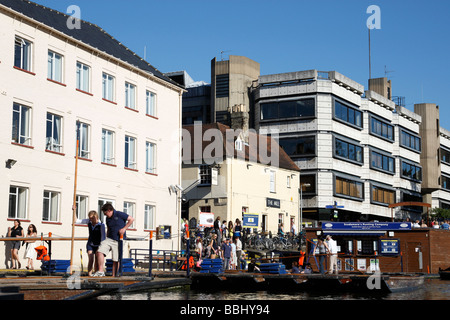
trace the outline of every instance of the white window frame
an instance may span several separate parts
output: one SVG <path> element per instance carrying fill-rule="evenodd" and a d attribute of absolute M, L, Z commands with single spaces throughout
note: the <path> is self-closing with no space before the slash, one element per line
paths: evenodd
<path fill-rule="evenodd" d="M 59 214 L 60 196 L 60 192 L 57 192 L 49 190 L 44 190 L 43 197 L 43 206 L 42 221 L 49 222 L 58 222 L 59 220 Z M 45 204 L 47 200 L 48 202 L 48 207 L 46 211 L 46 206 Z"/>
<path fill-rule="evenodd" d="M 53 113 L 47 112 L 46 127 L 46 150 L 62 153 L 63 151 L 63 147 L 62 143 L 63 139 L 62 135 L 63 131 L 62 128 L 63 122 L 63 118 L 59 115 Z M 51 135 L 47 137 L 47 133 L 49 125 L 51 126 Z M 55 137 L 55 129 L 58 135 L 59 136 Z M 52 117 L 49 120 L 49 114 Z"/>
<path fill-rule="evenodd" d="M 32 120 L 31 113 L 31 108 L 27 106 L 22 105 L 18 103 L 13 103 L 13 110 L 12 129 L 13 127 L 12 136 L 12 142 L 17 143 L 23 145 L 31 145 L 31 118 Z M 17 132 L 16 137 L 14 133 L 14 128 L 17 128 Z"/>
<path fill-rule="evenodd" d="M 125 155 L 124 153 L 125 159 L 125 168 L 131 169 L 135 170 L 137 167 L 136 158 L 137 160 L 136 153 L 136 148 L 137 144 L 136 139 L 137 138 L 127 135 L 125 137 Z"/>
<path fill-rule="evenodd" d="M 26 219 L 28 215 L 28 199 L 29 189 L 25 187 L 11 185 L 10 187 L 9 196 L 8 219 Z M 12 209 L 10 205 L 12 200 L 14 201 L 14 207 L 15 209 L 13 215 L 10 214 Z"/>
<path fill-rule="evenodd" d="M 145 204 L 144 213 L 144 230 L 156 230 L 155 224 L 156 210 L 156 206 L 154 205 L 149 204 Z"/>
<path fill-rule="evenodd" d="M 25 70 L 31 72 L 32 68 L 32 42 L 29 41 L 19 36 L 15 36 L 14 59 L 14 66 L 23 70 Z M 20 46 L 20 65 L 16 65 L 16 61 L 17 57 L 16 56 L 17 52 L 16 48 L 19 44 Z"/>
<path fill-rule="evenodd" d="M 76 215 L 78 220 L 88 219 L 88 204 L 89 198 L 88 196 L 80 195 L 76 195 Z"/>
<path fill-rule="evenodd" d="M 102 129 L 102 157 L 101 162 L 104 163 L 112 165 L 116 164 L 115 163 L 115 147 L 114 149 L 115 134 L 113 131 L 106 129 Z"/>
<path fill-rule="evenodd" d="M 103 72 L 102 79 L 102 98 L 105 100 L 112 101 L 110 102 L 115 102 L 114 91 L 115 93 L 115 77 L 107 73 Z"/>
<path fill-rule="evenodd" d="M 276 193 L 276 171 L 271 170 L 270 173 L 269 192 L 270 191 L 272 193 Z"/>
<path fill-rule="evenodd" d="M 77 128 L 79 131 L 79 145 L 78 156 L 81 158 L 86 159 L 90 159 L 90 125 L 86 123 L 81 122 L 77 122 L 79 123 L 79 128 Z"/>
<path fill-rule="evenodd" d="M 155 143 L 147 141 L 146 144 L 146 172 L 149 173 L 156 174 L 157 172 L 156 168 L 157 168 L 156 156 L 157 152 L 157 146 Z"/>
<path fill-rule="evenodd" d="M 156 93 L 149 90 L 147 90 L 146 93 L 146 114 L 153 117 L 156 117 L 157 115 L 156 110 L 157 112 L 157 95 Z"/>
<path fill-rule="evenodd" d="M 200 185 L 204 186 L 208 186 L 212 184 L 212 171 L 210 166 L 206 164 L 201 164 L 203 165 L 199 165 L 198 169 L 199 175 Z"/>
<path fill-rule="evenodd" d="M 77 61 L 76 70 L 76 76 L 77 74 L 76 83 L 76 88 L 81 91 L 90 93 L 90 73 L 91 67 L 81 62 Z"/>
<path fill-rule="evenodd" d="M 63 56 L 53 51 L 49 50 L 48 51 L 48 79 L 61 83 L 63 83 Z"/>
<path fill-rule="evenodd" d="M 136 205 L 134 202 L 128 201 L 124 201 L 123 206 L 123 212 L 132 217 L 135 218 Z M 133 222 L 130 226 L 131 229 L 133 229 L 135 228 L 134 225 L 135 222 L 133 220 Z"/>
<path fill-rule="evenodd" d="M 128 82 L 125 82 L 125 107 L 135 110 L 136 108 L 136 85 L 133 84 Z"/>

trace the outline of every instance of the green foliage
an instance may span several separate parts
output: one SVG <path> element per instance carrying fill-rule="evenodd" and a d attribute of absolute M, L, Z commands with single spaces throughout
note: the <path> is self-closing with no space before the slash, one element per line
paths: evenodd
<path fill-rule="evenodd" d="M 445 209 L 436 207 L 431 210 L 431 214 L 437 219 L 450 219 L 450 209 Z"/>

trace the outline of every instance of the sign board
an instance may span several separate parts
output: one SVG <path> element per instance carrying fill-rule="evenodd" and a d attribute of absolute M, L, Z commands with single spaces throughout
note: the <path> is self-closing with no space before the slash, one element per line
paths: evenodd
<path fill-rule="evenodd" d="M 214 223 L 214 213 L 204 212 L 200 212 L 199 215 L 199 226 L 204 227 L 213 227 Z"/>
<path fill-rule="evenodd" d="M 326 222 L 322 224 L 322 229 L 325 231 L 335 230 L 356 231 L 377 231 L 400 230 L 411 230 L 411 222 Z"/>
<path fill-rule="evenodd" d="M 266 205 L 267 207 L 280 208 L 280 201 L 279 199 L 267 198 L 266 199 Z"/>
<path fill-rule="evenodd" d="M 243 224 L 242 224 L 244 228 L 258 228 L 259 222 L 259 215 L 257 214 L 247 213 L 243 213 Z"/>
<path fill-rule="evenodd" d="M 383 255 L 396 255 L 400 254 L 400 246 L 399 239 L 380 239 L 380 254 Z"/>

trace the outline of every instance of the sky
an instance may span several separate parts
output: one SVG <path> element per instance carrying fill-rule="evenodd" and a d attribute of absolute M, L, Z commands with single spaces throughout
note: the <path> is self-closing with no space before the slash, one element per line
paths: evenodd
<path fill-rule="evenodd" d="M 68 14 L 74 14 L 67 9 L 73 4 L 80 8 L 81 19 L 96 24 L 162 72 L 168 72 L 184 70 L 196 81 L 210 82 L 210 61 L 214 58 L 227 60 L 229 55 L 245 56 L 260 63 L 261 75 L 316 69 L 320 71 L 337 71 L 366 87 L 369 76 L 369 32 L 367 21 L 377 28 L 370 30 L 371 78 L 386 77 L 392 81 L 392 95 L 405 97 L 406 108 L 413 111 L 415 103 L 433 103 L 440 106 L 440 125 L 450 131 L 450 23 L 450 0 L 418 0 L 322 0 L 318 1 L 304 0 L 148 0 L 33 0 L 40 4 Z M 367 9 L 372 5 L 377 5 L 379 15 L 374 11 Z"/>

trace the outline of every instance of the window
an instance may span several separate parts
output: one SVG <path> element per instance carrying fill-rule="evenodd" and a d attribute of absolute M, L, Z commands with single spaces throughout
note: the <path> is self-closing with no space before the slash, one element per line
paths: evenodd
<path fill-rule="evenodd" d="M 441 184 L 442 188 L 447 189 L 445 190 L 450 190 L 450 177 L 443 175 L 441 175 L 441 182 L 442 180 Z"/>
<path fill-rule="evenodd" d="M 261 120 L 283 119 L 294 118 L 315 117 L 315 98 L 309 98 L 307 99 L 295 100 L 274 102 L 266 103 L 262 103 L 260 107 L 261 111 Z"/>
<path fill-rule="evenodd" d="M 8 217 L 10 219 L 25 219 L 27 216 L 27 210 L 28 190 L 27 188 L 15 186 L 10 186 L 9 200 Z"/>
<path fill-rule="evenodd" d="M 43 204 L 43 211 L 42 220 L 45 221 L 50 222 L 54 222 L 58 221 L 59 199 L 60 194 L 58 192 L 48 191 L 44 191 Z"/>
<path fill-rule="evenodd" d="M 269 191 L 273 193 L 277 192 L 276 191 L 276 172 L 274 171 L 270 171 L 270 180 Z"/>
<path fill-rule="evenodd" d="M 54 52 L 49 50 L 48 53 L 48 79 L 62 83 L 63 82 L 62 73 L 62 56 Z"/>
<path fill-rule="evenodd" d="M 115 205 L 115 201 L 110 199 L 99 199 L 98 202 L 98 209 L 97 211 L 99 215 L 99 220 L 103 222 L 104 224 L 106 221 L 106 215 L 102 212 L 101 208 L 102 208 L 104 204 L 109 203 L 114 207 Z"/>
<path fill-rule="evenodd" d="M 61 117 L 51 113 L 47 113 L 46 136 L 46 150 L 48 150 L 60 153 L 62 152 L 62 139 L 61 135 L 62 131 L 61 124 L 62 126 Z"/>
<path fill-rule="evenodd" d="M 445 163 L 450 165 L 450 151 L 441 147 L 440 150 L 440 160 Z"/>
<path fill-rule="evenodd" d="M 147 230 L 155 230 L 155 206 L 146 204 L 145 206 L 144 217 L 144 229 Z"/>
<path fill-rule="evenodd" d="M 387 205 L 395 203 L 395 191 L 376 186 L 372 185 L 371 187 L 372 195 L 372 202 L 380 203 L 383 204 L 387 204 Z"/>
<path fill-rule="evenodd" d="M 124 201 L 124 213 L 125 213 L 130 216 L 134 218 L 135 218 L 135 203 L 131 202 Z M 130 227 L 130 228 L 134 228 L 134 221 Z"/>
<path fill-rule="evenodd" d="M 401 130 L 401 138 L 400 145 L 407 148 L 411 149 L 414 151 L 421 152 L 421 138 L 408 132 L 404 130 Z"/>
<path fill-rule="evenodd" d="M 373 150 L 370 151 L 371 161 L 371 168 L 377 169 L 385 171 L 389 173 L 395 173 L 395 160 L 394 158 L 380 153 Z"/>
<path fill-rule="evenodd" d="M 31 108 L 15 103 L 13 105 L 12 135 L 12 142 L 24 145 L 31 145 L 30 128 Z"/>
<path fill-rule="evenodd" d="M 76 198 L 76 217 L 81 220 L 83 219 L 87 219 L 88 217 L 88 213 L 87 215 L 88 209 L 88 197 L 86 196 L 77 195 Z"/>
<path fill-rule="evenodd" d="M 335 180 L 335 191 L 336 195 L 344 196 L 359 199 L 363 199 L 363 184 L 364 183 L 340 177 L 336 177 Z"/>
<path fill-rule="evenodd" d="M 113 102 L 114 100 L 114 88 L 115 78 L 107 73 L 103 73 L 102 88 L 102 98 L 109 101 Z"/>
<path fill-rule="evenodd" d="M 334 100 L 334 114 L 335 118 L 340 120 L 357 127 L 362 128 L 362 112 L 354 108 L 348 106 L 336 100 Z"/>
<path fill-rule="evenodd" d="M 229 74 L 223 74 L 219 75 L 216 75 L 216 98 L 228 97 L 229 95 Z"/>
<path fill-rule="evenodd" d="M 151 116 L 156 117 L 156 94 L 150 91 L 147 91 L 146 94 L 146 114 Z"/>
<path fill-rule="evenodd" d="M 136 139 L 130 136 L 125 136 L 125 167 L 131 169 L 136 169 Z"/>
<path fill-rule="evenodd" d="M 211 185 L 211 167 L 208 165 L 201 165 L 200 164 L 199 169 L 200 185 Z"/>
<path fill-rule="evenodd" d="M 404 178 L 417 181 L 421 181 L 422 179 L 422 169 L 420 166 L 410 163 L 403 161 L 401 163 L 401 177 Z"/>
<path fill-rule="evenodd" d="M 380 137 L 387 139 L 391 141 L 394 141 L 394 127 L 382 121 L 381 121 L 374 117 L 371 117 L 370 128 L 370 132 Z"/>
<path fill-rule="evenodd" d="M 114 164 L 115 159 L 114 154 L 114 132 L 104 129 L 102 131 L 102 163 L 110 164 Z"/>
<path fill-rule="evenodd" d="M 300 182 L 301 186 L 303 189 L 302 191 L 303 195 L 308 194 L 315 194 L 316 192 L 316 175 L 314 174 L 302 174 L 300 177 Z"/>
<path fill-rule="evenodd" d="M 79 145 L 78 156 L 85 159 L 89 159 L 90 157 L 89 139 L 90 131 L 90 127 L 89 125 L 85 123 L 77 122 L 79 137 Z"/>
<path fill-rule="evenodd" d="M 23 70 L 30 71 L 31 71 L 31 42 L 28 41 L 20 37 L 16 36 L 15 39 L 15 49 L 14 66 Z"/>
<path fill-rule="evenodd" d="M 359 146 L 337 138 L 335 138 L 335 150 L 334 154 L 339 158 L 340 158 L 363 164 L 363 148 Z"/>
<path fill-rule="evenodd" d="M 288 138 L 279 138 L 279 144 L 290 157 L 311 156 L 316 156 L 316 142 L 315 144 L 316 136 L 303 136 L 302 137 Z"/>
<path fill-rule="evenodd" d="M 287 188 L 291 188 L 291 176 L 287 176 L 286 184 Z"/>
<path fill-rule="evenodd" d="M 78 62 L 77 61 L 76 80 L 76 88 L 79 90 L 86 92 L 90 92 L 90 67 L 82 63 Z"/>
<path fill-rule="evenodd" d="M 146 142 L 146 172 L 149 173 L 156 174 L 156 144 L 150 142 Z"/>
<path fill-rule="evenodd" d="M 357 240 L 357 254 L 360 255 L 374 255 L 375 251 L 378 251 L 377 246 L 378 248 L 378 240 L 376 239 L 369 239 L 371 238 L 367 239 Z"/>
<path fill-rule="evenodd" d="M 135 101 L 136 92 L 135 94 L 136 89 L 135 85 L 134 85 L 127 82 L 125 84 L 125 107 L 132 109 L 136 109 L 136 99 Z"/>
<path fill-rule="evenodd" d="M 211 211 L 211 206 L 200 206 L 199 209 L 200 212 L 210 213 Z"/>

